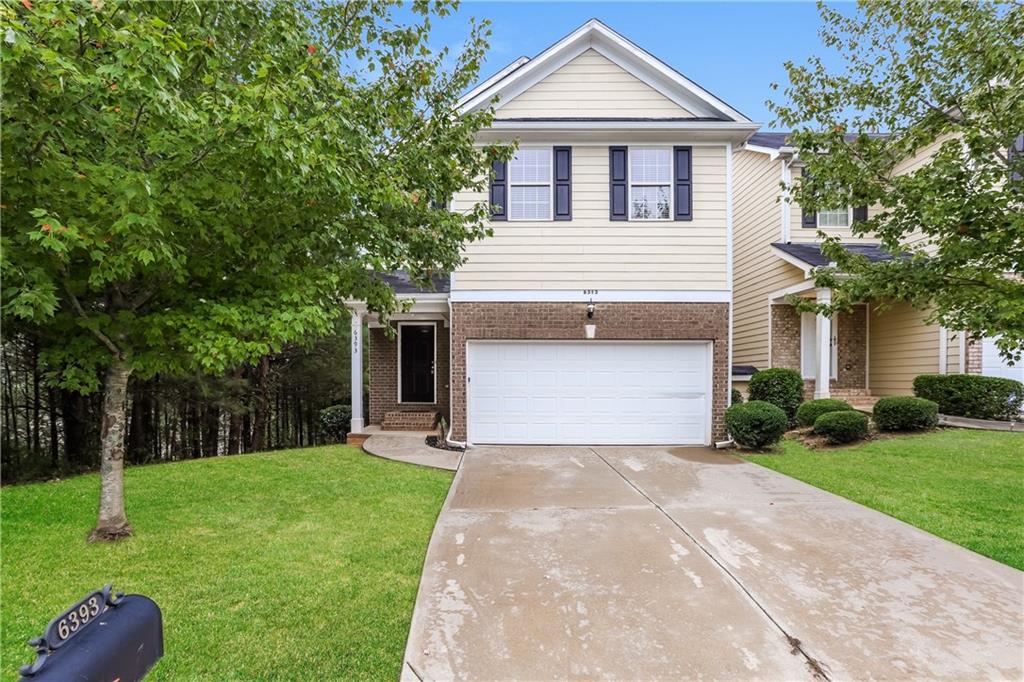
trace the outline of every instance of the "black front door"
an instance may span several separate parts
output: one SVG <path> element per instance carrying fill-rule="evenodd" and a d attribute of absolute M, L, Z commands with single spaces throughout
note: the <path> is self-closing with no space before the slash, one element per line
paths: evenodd
<path fill-rule="evenodd" d="M 435 341 L 435 325 L 403 324 L 400 328 L 400 403 L 435 403 L 434 387 Z"/>

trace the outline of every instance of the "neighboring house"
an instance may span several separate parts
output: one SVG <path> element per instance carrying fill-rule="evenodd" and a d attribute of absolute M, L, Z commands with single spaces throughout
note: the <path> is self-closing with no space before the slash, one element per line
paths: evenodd
<path fill-rule="evenodd" d="M 974 343 L 962 332 L 925 324 L 926 313 L 902 303 L 869 301 L 831 319 L 811 313 L 799 313 L 790 303 L 789 296 L 799 296 L 822 301 L 830 300 L 831 291 L 814 287 L 812 270 L 830 264 L 821 251 L 819 231 L 839 238 L 847 249 L 877 261 L 889 258 L 871 235 L 854 236 L 851 225 L 871 215 L 867 207 L 842 207 L 816 213 L 804 211 L 785 197 L 780 186 L 798 178 L 803 169 L 796 150 L 788 146 L 786 133 L 757 133 L 736 151 L 734 161 L 734 273 L 734 362 L 749 374 L 756 368 L 785 367 L 801 371 L 807 397 L 844 397 L 855 404 L 870 405 L 877 396 L 911 394 L 913 378 L 924 373 L 983 373 L 1024 379 L 1024 367 L 1009 367 L 1000 357 L 990 338 Z M 927 162 L 939 147 L 939 141 L 898 165 L 894 172 L 907 173 Z M 750 376 L 734 376 L 734 383 L 742 390 Z"/>
<path fill-rule="evenodd" d="M 495 166 L 490 196 L 466 192 L 455 196 L 450 209 L 458 211 L 489 199 L 497 208 L 492 220 L 493 236 L 466 247 L 466 263 L 429 293 L 412 290 L 402 278 L 393 280 L 397 294 L 414 300 L 410 312 L 393 316 L 394 339 L 358 304 L 353 304 L 353 431 L 364 427 L 361 395 L 363 322 L 369 323 L 369 421 L 388 428 L 430 426 L 436 413 L 448 419 L 452 441 L 476 443 L 648 443 L 707 444 L 726 438 L 723 420 L 730 389 L 732 170 L 733 151 L 759 127 L 739 112 L 594 19 L 532 59 L 521 58 L 467 94 L 462 101 L 464 112 L 484 107 L 498 96 L 494 125 L 479 136 L 481 142 L 519 139 L 515 160 Z"/>
<path fill-rule="evenodd" d="M 872 396 L 909 393 L 914 376 L 925 372 L 978 371 L 992 361 L 990 344 L 967 344 L 963 335 L 924 325 L 922 314 L 904 306 L 863 305 L 834 319 L 798 314 L 785 298 L 792 294 L 826 300 L 830 292 L 815 288 L 810 272 L 826 263 L 817 245 L 818 228 L 842 236 L 849 246 L 875 258 L 885 257 L 870 238 L 853 238 L 849 225 L 867 212 L 854 206 L 807 216 L 780 196 L 780 182 L 799 172 L 800 162 L 781 134 L 756 134 L 757 123 L 594 19 L 531 59 L 522 57 L 463 96 L 463 112 L 482 108 L 498 97 L 493 125 L 478 135 L 480 143 L 519 140 L 515 159 L 494 165 L 489 193 L 457 193 L 449 208 L 456 211 L 491 202 L 493 236 L 466 246 L 464 265 L 426 290 L 417 289 L 401 272 L 384 276 L 409 309 L 392 317 L 389 330 L 359 302 L 352 302 L 352 432 L 377 424 L 386 429 L 430 429 L 443 417 L 451 441 L 480 444 L 708 444 L 726 439 L 723 417 L 733 384 L 741 386 L 753 371 L 774 366 L 798 368 L 806 378 L 808 396 L 843 395 L 870 402 Z M 369 406 L 363 404 L 364 346 L 368 340 Z"/>

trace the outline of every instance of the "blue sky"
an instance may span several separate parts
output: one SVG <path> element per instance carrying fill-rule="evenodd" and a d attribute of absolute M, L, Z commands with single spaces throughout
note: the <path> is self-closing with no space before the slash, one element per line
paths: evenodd
<path fill-rule="evenodd" d="M 782 64 L 789 59 L 801 64 L 809 55 L 824 53 L 817 34 L 819 19 L 814 2 L 729 2 L 707 3 L 685 2 L 464 2 L 456 15 L 437 22 L 431 42 L 435 47 L 446 44 L 455 49 L 466 37 L 469 17 L 492 21 L 491 50 L 481 76 L 489 76 L 522 54 L 532 57 L 592 17 L 598 19 L 766 127 L 761 130 L 776 130 L 764 102 L 773 94 L 768 85 L 774 81 L 784 85 L 787 79 Z"/>

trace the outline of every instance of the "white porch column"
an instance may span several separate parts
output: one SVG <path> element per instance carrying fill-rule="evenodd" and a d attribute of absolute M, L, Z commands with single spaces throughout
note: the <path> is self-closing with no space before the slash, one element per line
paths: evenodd
<path fill-rule="evenodd" d="M 351 309 L 351 404 L 352 416 L 350 429 L 352 433 L 361 433 L 365 427 L 363 415 L 363 362 L 362 358 L 363 340 L 363 315 L 359 310 Z"/>
<path fill-rule="evenodd" d="M 830 398 L 831 351 L 832 323 L 830 318 L 818 313 L 816 317 L 816 366 L 814 399 Z M 818 288 L 816 292 L 818 303 L 831 303 L 831 290 L 827 288 Z"/>

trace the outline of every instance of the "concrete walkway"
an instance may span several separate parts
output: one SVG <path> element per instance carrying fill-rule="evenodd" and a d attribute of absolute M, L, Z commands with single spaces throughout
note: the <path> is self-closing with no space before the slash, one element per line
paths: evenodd
<path fill-rule="evenodd" d="M 466 453 L 431 539 L 406 651 L 402 679 L 542 680 L 576 678 L 665 679 L 1022 679 L 1024 574 L 884 515 L 722 452 L 700 448 L 583 447 L 519 448 L 479 447 Z"/>
<path fill-rule="evenodd" d="M 452 471 L 457 470 L 463 453 L 458 451 L 451 451 L 428 447 L 424 441 L 429 432 L 390 431 L 376 430 L 363 444 L 363 450 L 372 455 L 393 460 Z"/>

